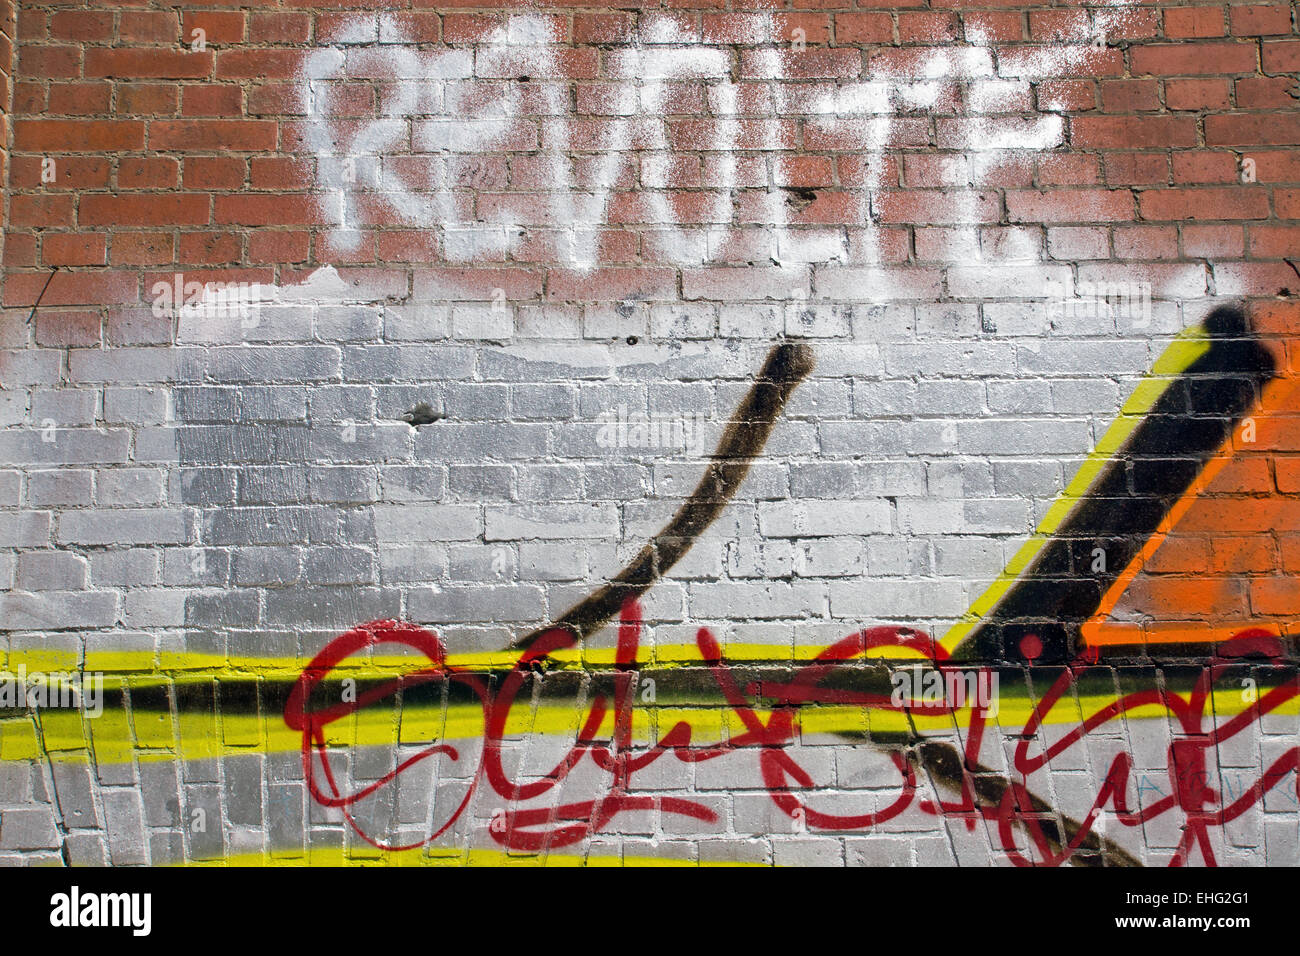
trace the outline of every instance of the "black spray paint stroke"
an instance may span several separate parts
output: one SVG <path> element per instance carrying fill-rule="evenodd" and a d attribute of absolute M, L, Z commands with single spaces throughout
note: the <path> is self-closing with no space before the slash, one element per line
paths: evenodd
<path fill-rule="evenodd" d="M 606 584 L 565 613 L 557 622 L 516 639 L 511 647 L 526 648 L 549 629 L 567 629 L 583 640 L 616 616 L 626 600 L 641 596 L 690 550 L 698 536 L 710 526 L 738 490 L 754 459 L 760 455 L 790 395 L 814 368 L 813 350 L 807 344 L 786 342 L 772 348 L 749 391 L 731 419 L 699 483 L 669 522 L 643 547 L 636 557 Z"/>
<path fill-rule="evenodd" d="M 58 264 L 52 267 L 51 272 L 43 286 L 35 301 L 27 319 L 27 324 L 31 324 L 39 306 L 54 277 L 58 270 Z"/>
<path fill-rule="evenodd" d="M 1274 357 L 1256 340 L 1240 307 L 1219 306 L 1203 322 L 1210 337 L 1209 350 L 1170 383 L 1032 561 L 993 608 L 984 615 L 953 655 L 963 661 L 1025 663 L 1019 639 L 1031 631 L 1040 639 L 1041 652 L 1032 659 L 1035 664 L 1065 663 L 1080 653 L 1079 629 L 1097 610 L 1105 593 L 1155 532 L 1175 503 L 1185 494 L 1276 373 Z M 1203 649 L 1169 646 L 1161 648 L 1161 658 L 1205 656 Z M 1104 571 L 1092 571 L 1092 551 L 1101 546 L 1107 559 Z"/>

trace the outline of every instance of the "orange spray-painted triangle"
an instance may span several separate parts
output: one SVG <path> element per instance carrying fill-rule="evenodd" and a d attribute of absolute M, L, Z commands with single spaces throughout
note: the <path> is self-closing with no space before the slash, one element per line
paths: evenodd
<path fill-rule="evenodd" d="M 1081 628 L 1084 646 L 1199 644 L 1227 641 L 1249 630 L 1277 635 L 1300 634 L 1300 373 L 1297 369 L 1297 340 L 1285 334 L 1300 332 L 1300 312 L 1288 305 L 1271 310 L 1255 310 L 1256 331 L 1278 336 L 1261 341 L 1274 354 L 1280 374 L 1265 387 L 1258 401 L 1103 597 L 1096 613 Z"/>

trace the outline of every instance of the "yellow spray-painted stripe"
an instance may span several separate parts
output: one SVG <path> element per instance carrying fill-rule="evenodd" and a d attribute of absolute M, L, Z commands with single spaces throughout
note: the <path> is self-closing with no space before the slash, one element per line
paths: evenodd
<path fill-rule="evenodd" d="M 295 681 L 311 661 L 307 659 L 276 657 L 229 657 L 198 653 L 172 653 L 161 656 L 146 652 L 93 651 L 86 654 L 33 648 L 13 650 L 1 656 L 3 670 L 15 674 L 21 666 L 29 673 L 103 674 L 108 685 L 119 676 L 176 684 L 201 683 L 221 678 Z M 808 645 L 785 646 L 752 642 L 732 642 L 725 644 L 723 662 L 791 663 L 813 661 L 826 649 L 822 646 Z M 424 658 L 411 655 L 356 656 L 340 662 L 334 670 L 351 677 L 377 678 L 402 674 L 428 665 Z M 637 648 L 636 664 L 644 666 L 698 666 L 704 661 L 696 644 L 645 644 Z M 445 664 L 461 670 L 503 671 L 514 667 L 524 651 L 518 649 L 487 652 L 448 653 Z M 556 669 L 612 668 L 616 662 L 614 648 L 572 648 L 547 655 L 547 661 Z M 875 648 L 863 656 L 920 659 L 923 655 L 910 649 Z M 853 625 L 845 623 L 845 637 L 853 632 Z"/>
<path fill-rule="evenodd" d="M 345 849 L 335 846 L 309 850 L 303 855 L 294 856 L 283 851 L 266 854 L 235 854 L 219 860 L 205 861 L 189 861 L 178 865 L 205 867 L 313 866 L 317 867 L 370 866 L 425 867 L 431 866 L 542 867 L 750 867 L 767 865 L 753 862 L 715 861 L 691 861 L 637 855 L 620 857 L 609 855 L 584 856 L 563 853 L 523 854 L 486 849 L 472 849 L 441 854 L 436 848 L 428 854 L 408 851 L 381 851 L 365 844 Z"/>
<path fill-rule="evenodd" d="M 1166 349 L 1124 404 L 1115 420 L 1103 435 L 1067 487 L 1059 494 L 1031 537 L 1021 546 L 1000 574 L 940 640 L 940 645 L 951 654 L 961 645 L 983 618 L 995 608 L 1016 581 L 1032 563 L 1078 502 L 1086 495 L 1109 461 L 1119 450 L 1165 391 L 1188 367 L 1208 352 L 1210 346 L 1207 331 L 1198 326 L 1183 331 Z"/>
<path fill-rule="evenodd" d="M 96 764 L 207 759 L 299 750 L 303 739 L 275 714 L 179 714 L 174 725 L 171 714 L 134 714 L 134 727 L 121 710 L 107 710 L 98 718 L 86 721 L 78 711 L 42 711 L 39 724 L 31 715 L 0 721 L 0 761 L 28 761 L 45 758 L 62 761 L 95 760 Z M 445 708 L 423 705 L 364 710 L 327 726 L 326 744 L 340 748 L 423 744 L 430 741 L 474 741 L 482 738 L 483 720 L 479 706 L 456 703 Z M 805 705 L 797 713 L 800 734 L 899 735 L 948 733 L 971 724 L 969 707 L 942 716 L 905 715 L 896 711 L 849 705 Z M 692 728 L 692 744 L 703 746 L 740 737 L 748 729 L 734 710 L 717 700 L 692 705 L 638 706 L 632 712 L 632 738 L 646 746 L 681 721 Z M 504 732 L 510 737 L 537 735 L 574 739 L 589 710 L 572 705 L 543 703 L 536 707 L 521 705 L 512 711 Z M 1091 694 L 1082 686 L 1077 697 L 1068 697 L 1044 715 L 1047 725 L 1078 724 L 1081 712 L 1092 714 L 1116 700 L 1114 695 Z M 1023 727 L 1033 713 L 1034 703 L 1018 685 L 999 694 L 997 714 L 989 722 L 1011 730 Z M 1237 687 L 1215 691 L 1212 712 L 1220 717 L 1242 712 L 1251 704 Z M 1165 718 L 1164 707 L 1149 705 L 1127 712 L 1130 719 Z M 614 732 L 614 715 L 608 712 L 595 733 L 596 739 L 609 740 Z M 1293 698 L 1274 712 L 1281 714 L 1300 714 L 1300 698 Z M 771 709 L 755 708 L 755 714 L 766 722 L 772 717 Z"/>

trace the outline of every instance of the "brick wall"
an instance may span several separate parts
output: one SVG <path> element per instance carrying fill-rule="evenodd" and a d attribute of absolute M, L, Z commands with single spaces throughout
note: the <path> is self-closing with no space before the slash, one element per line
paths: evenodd
<path fill-rule="evenodd" d="M 0 51 L 0 119 L 2 123 L 0 130 L 0 175 L 0 182 L 8 183 L 8 175 L 10 115 L 12 107 L 13 65 L 15 49 L 14 41 L 16 34 L 16 5 L 10 1 L 0 5 L 0 43 L 3 47 Z M 3 256 L 3 234 L 0 232 L 0 256 Z"/>
<path fill-rule="evenodd" d="M 0 600 L 10 662 L 108 673 L 105 715 L 59 730 L 16 712 L 0 723 L 0 847 L 9 862 L 363 857 L 400 844 L 430 858 L 513 852 L 795 863 L 1061 862 L 1054 826 L 1111 862 L 1299 862 L 1294 702 L 1247 700 L 1240 688 L 1295 685 L 1295 433 L 1289 391 L 1300 285 L 1300 45 L 1294 4 L 760 3 L 532 7 L 285 2 L 177 5 L 20 2 L 0 321 Z M 582 648 L 551 648 L 499 736 L 473 719 L 477 682 L 440 678 L 436 700 L 394 705 L 332 739 L 339 792 L 304 771 L 288 695 L 294 676 L 340 633 L 381 618 L 435 631 L 452 666 L 504 679 L 537 629 L 559 621 Z M 876 697 L 815 698 L 785 736 L 763 739 L 709 661 L 716 649 L 743 691 L 800 710 L 781 688 L 824 648 L 877 624 L 900 627 L 872 655 L 964 658 L 1001 678 L 1002 728 L 924 716 L 910 724 L 886 704 L 893 675 L 853 654 L 852 677 Z M 1085 702 L 1204 678 L 1259 713 L 1246 732 L 1191 755 L 1205 727 L 1132 719 L 1077 742 L 1060 710 L 1033 720 L 1035 667 L 1078 655 L 1093 684 L 1061 690 Z M 1143 807 L 1169 796 L 1188 815 L 1208 796 L 1190 777 L 1246 789 L 1269 768 L 1270 794 L 1195 844 L 1175 811 L 1082 826 L 1108 779 Z M 651 754 L 606 818 L 594 803 L 612 778 L 593 764 L 547 786 L 602 692 L 636 730 L 612 749 Z M 679 723 L 720 752 L 693 763 L 650 746 Z M 1004 795 L 942 806 L 971 785 L 943 745 Z M 1027 721 L 1053 759 L 1011 754 Z M 467 742 L 459 759 L 419 748 L 442 735 Z M 719 442 L 750 467 L 742 476 L 709 460 Z M 638 642 L 636 694 L 618 683 L 633 664 L 618 636 Z M 480 738 L 506 769 L 475 771 Z M 386 649 L 432 653 L 405 630 Z M 790 755 L 785 772 L 766 764 L 761 743 Z M 1193 332 L 1225 303 L 1245 311 Z"/>

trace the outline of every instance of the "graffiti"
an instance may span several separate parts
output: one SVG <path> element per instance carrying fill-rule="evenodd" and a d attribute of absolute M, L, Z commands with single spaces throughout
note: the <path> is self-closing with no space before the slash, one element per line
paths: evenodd
<path fill-rule="evenodd" d="M 612 694 L 597 693 L 572 749 L 550 772 L 527 784 L 517 783 L 502 766 L 502 749 L 513 707 L 553 653 L 575 645 L 573 632 L 556 628 L 541 635 L 493 691 L 485 674 L 447 666 L 442 642 L 427 629 L 380 621 L 344 634 L 318 655 L 303 673 L 286 706 L 285 721 L 302 735 L 303 768 L 312 797 L 327 807 L 347 808 L 391 783 L 420 761 L 439 754 L 460 761 L 461 751 L 450 745 L 431 745 L 363 789 L 343 794 L 331 766 L 325 735 L 330 724 L 384 699 L 430 682 L 457 682 L 482 705 L 484 731 L 470 790 L 442 825 L 426 839 L 399 847 L 384 843 L 348 816 L 360 837 L 385 850 L 412 850 L 444 834 L 464 812 L 481 778 L 505 803 L 530 801 L 558 787 L 582 760 L 590 760 L 611 777 L 609 788 L 597 798 L 545 808 L 507 810 L 489 830 L 496 841 L 509 849 L 537 852 L 576 844 L 627 811 L 652 810 L 717 823 L 709 806 L 690 799 L 629 794 L 635 773 L 669 754 L 683 763 L 713 760 L 746 748 L 757 748 L 764 790 L 782 812 L 812 828 L 837 832 L 872 828 L 915 806 L 928 815 L 980 816 L 996 824 L 1003 851 L 1018 865 L 1087 862 L 1100 851 L 1109 865 L 1134 865 L 1134 858 L 1093 830 L 1108 806 L 1121 826 L 1136 827 L 1176 809 L 1185 815 L 1184 835 L 1171 863 L 1182 865 L 1195 845 L 1209 865 L 1215 862 L 1207 831 L 1239 817 L 1300 766 L 1300 746 L 1291 747 L 1225 805 L 1210 781 L 1206 755 L 1255 721 L 1300 695 L 1300 679 L 1281 682 L 1248 708 L 1216 728 L 1205 725 L 1213 683 L 1232 663 L 1222 660 L 1205 669 L 1186 696 L 1159 687 L 1127 694 L 1092 714 L 1040 754 L 1030 753 L 1035 735 L 1051 712 L 1091 669 L 1083 658 L 1066 667 L 1032 712 L 1015 750 L 1014 767 L 1026 779 L 1103 726 L 1145 706 L 1159 706 L 1178 721 L 1185 735 L 1169 746 L 1169 778 L 1173 793 L 1135 811 L 1127 804 L 1134 760 L 1123 752 L 1113 759 L 1095 802 L 1082 822 L 1065 818 L 1062 836 L 1046 804 L 1023 783 L 998 779 L 977 763 L 987 718 L 973 700 L 969 707 L 844 687 L 847 678 L 869 685 L 881 675 L 855 666 L 868 651 L 909 652 L 931 659 L 943 679 L 953 675 L 927 636 L 905 628 L 875 627 L 844 638 L 785 680 L 770 679 L 742 688 L 710 629 L 700 628 L 697 641 L 711 679 L 744 730 L 725 742 L 698 743 L 688 722 L 678 722 L 649 747 L 636 747 L 632 734 L 641 615 L 636 601 L 628 600 L 621 617 Z M 930 741 L 891 751 L 899 774 L 897 799 L 879 811 L 849 815 L 824 812 L 808 803 L 818 784 L 784 748 L 798 735 L 798 709 L 817 706 L 852 707 L 931 717 L 965 712 L 970 734 L 964 754 Z M 350 656 L 387 643 L 403 645 L 422 653 L 429 666 L 370 688 L 355 699 L 309 710 L 310 698 Z M 917 769 L 924 769 L 959 793 L 959 800 L 918 799 Z M 1011 827 L 1024 828 L 1039 855 L 1033 860 L 1017 847 Z M 612 721 L 612 739 L 602 740 L 598 730 Z M 1248 644 L 1257 634 L 1247 631 L 1238 639 Z M 753 701 L 762 697 L 764 718 Z"/>
<path fill-rule="evenodd" d="M 1106 832 L 1107 819 L 1131 829 L 1180 812 L 1182 835 L 1169 862 L 1217 862 L 1209 834 L 1257 806 L 1300 768 L 1300 746 L 1274 757 L 1257 777 L 1233 787 L 1213 786 L 1209 754 L 1300 696 L 1300 683 L 1276 626 L 1245 626 L 1222 638 L 1192 676 L 1171 672 L 1164 681 L 1116 696 L 1103 689 L 1113 669 L 1152 650 L 1099 637 L 1099 612 L 1178 517 L 1180 497 L 1203 489 L 1207 473 L 1221 467 L 1241 419 L 1283 385 L 1273 353 L 1252 334 L 1241 311 L 1222 307 L 1168 350 L 1075 482 L 1001 580 L 939 642 L 912 628 L 873 626 L 836 642 L 797 670 L 747 672 L 727 662 L 715 633 L 702 626 L 696 637 L 703 686 L 678 672 L 697 704 L 726 711 L 727 739 L 705 739 L 684 719 L 659 732 L 636 712 L 642 614 L 637 600 L 655 579 L 656 557 L 671 567 L 744 477 L 725 468 L 743 450 L 746 461 L 759 453 L 780 409 L 807 367 L 798 346 L 778 345 L 736 417 L 750 428 L 733 426 L 692 498 L 628 569 L 553 625 L 517 641 L 518 658 L 503 674 L 450 665 L 435 633 L 391 620 L 364 625 L 335 640 L 304 669 L 285 704 L 285 724 L 301 734 L 302 765 L 314 800 L 344 811 L 357 834 L 378 848 L 396 850 L 425 846 L 457 823 L 482 780 L 502 803 L 487 832 L 510 851 L 539 852 L 579 843 L 626 813 L 648 811 L 717 823 L 715 811 L 696 799 L 634 792 L 634 775 L 663 758 L 698 764 L 753 749 L 764 791 L 779 810 L 801 827 L 837 832 L 874 828 L 907 811 L 991 826 L 1007 858 L 1020 865 L 1133 865 L 1139 862 Z M 378 703 L 431 683 L 456 688 L 482 716 L 478 742 L 430 744 L 363 788 L 345 792 L 332 768 L 327 740 L 330 726 Z M 543 693 L 560 658 L 612 617 L 615 604 L 621 611 L 613 670 L 590 673 L 592 700 L 575 729 L 574 743 L 549 771 L 520 783 L 502 762 L 519 702 Z M 884 747 L 898 774 L 884 806 L 849 814 L 814 806 L 821 783 L 788 752 L 810 710 L 839 708 L 865 715 L 872 744 Z M 1111 757 L 1093 802 L 1077 820 L 1054 809 L 1030 787 L 1034 776 L 1111 725 L 1156 707 L 1180 729 L 1166 750 L 1169 793 L 1142 803 L 1152 786 L 1126 751 Z M 348 811 L 425 759 L 460 761 L 471 785 L 463 798 L 425 838 L 398 846 L 367 830 Z M 1018 673 L 1029 688 L 1047 679 L 1047 691 L 1018 705 L 1025 716 L 1007 777 L 980 763 L 991 713 L 975 699 L 927 698 L 917 685 L 900 699 L 897 665 L 919 657 L 940 686 L 962 680 L 954 665 L 977 669 L 977 686 L 998 686 L 1003 672 Z M 347 701 L 331 697 L 326 685 L 346 662 L 387 643 L 418 651 L 428 666 L 375 684 Z M 599 796 L 541 806 L 519 806 L 560 794 L 569 776 L 588 760 L 609 778 Z M 1253 661 L 1266 689 L 1239 695 L 1235 706 L 1216 686 L 1225 675 L 1239 675 L 1242 661 Z M 1149 460 L 1181 463 L 1160 479 L 1159 494 L 1131 478 L 1132 468 Z M 932 737 L 938 717 L 965 729 L 962 749 Z M 1175 663 L 1184 645 L 1166 644 L 1159 659 Z M 1076 720 L 1075 699 L 1099 699 Z M 1039 734 L 1050 722 L 1060 731 L 1050 743 Z"/>
<path fill-rule="evenodd" d="M 368 20 L 309 58 L 300 84 L 308 145 L 319 158 L 318 176 L 326 191 L 321 203 L 339 249 L 355 248 L 382 212 L 423 227 L 435 224 L 448 262 L 504 257 L 543 242 L 557 260 L 585 271 L 599 263 L 601 231 L 634 222 L 649 227 L 657 259 L 683 264 L 723 260 L 754 242 L 753 226 L 764 228 L 765 257 L 777 263 L 882 260 L 881 223 L 897 220 L 885 155 L 890 148 L 932 145 L 927 114 L 942 114 L 937 146 L 954 151 L 968 171 L 944 188 L 938 219 L 974 237 L 987 197 L 979 190 L 1019 154 L 1048 150 L 1065 144 L 1065 108 L 1044 96 L 1036 115 L 1025 117 L 1032 79 L 1083 68 L 1104 49 L 1105 34 L 1123 21 L 1123 3 L 1101 10 L 1062 43 L 994 64 L 991 41 L 972 29 L 966 46 L 927 49 L 914 63 L 873 66 L 869 79 L 816 83 L 770 82 L 804 79 L 800 58 L 815 55 L 788 43 L 765 14 L 745 41 L 743 75 L 763 77 L 761 86 L 736 77 L 731 43 L 702 40 L 668 17 L 645 13 L 638 42 L 606 50 L 600 100 L 581 118 L 573 112 L 574 49 L 562 45 L 545 18 L 530 14 L 512 16 L 474 49 L 420 50 L 398 19 L 381 15 L 381 31 L 391 42 L 365 46 Z M 865 160 L 853 176 L 840 222 L 855 224 L 855 235 L 798 214 L 810 201 L 785 186 L 799 154 L 811 147 L 852 151 Z M 359 120 L 347 110 L 349 82 L 391 81 L 393 95 L 375 120 Z M 525 151 L 529 194 L 478 157 Z M 699 151 L 705 165 L 692 177 L 682 156 Z M 1010 259 L 1032 255 L 1026 247 L 1006 250 Z"/>
<path fill-rule="evenodd" d="M 1183 834 L 1170 862 L 1175 866 L 1187 864 L 1193 849 L 1199 849 L 1206 864 L 1216 863 L 1208 829 L 1226 825 L 1263 800 L 1264 795 L 1300 769 L 1300 746 L 1292 747 L 1272 761 L 1238 796 L 1212 787 L 1208 757 L 1218 745 L 1229 741 L 1263 717 L 1300 695 L 1300 676 L 1280 683 L 1248 708 L 1216 726 L 1210 707 L 1213 684 L 1235 662 L 1220 660 L 1203 669 L 1189 693 L 1183 695 L 1156 688 L 1127 694 L 1090 716 L 1044 752 L 1031 757 L 1028 739 L 1020 741 L 1015 754 L 1016 769 L 1028 776 L 1108 722 L 1119 720 L 1127 713 L 1147 705 L 1159 706 L 1178 724 L 1182 734 L 1168 749 L 1170 794 L 1139 809 L 1130 809 L 1126 797 L 1132 772 L 1132 758 L 1126 754 L 1116 756 L 1107 773 L 1088 819 L 1093 819 L 1110 803 L 1116 819 L 1125 827 L 1137 827 L 1168 812 L 1181 811 L 1184 817 Z M 1026 739 L 1037 730 L 1047 712 L 1059 703 L 1080 678 L 1080 666 L 1066 669 L 1045 695 L 1023 732 Z M 1229 659 L 1240 649 L 1232 645 L 1241 641 L 1251 654 L 1257 651 L 1255 643 L 1261 636 L 1275 647 L 1271 660 L 1281 666 L 1280 646 L 1252 628 L 1219 649 Z M 1296 796 L 1300 800 L 1300 773 L 1293 784 Z M 1008 821 L 1000 821 L 1004 831 Z"/>

